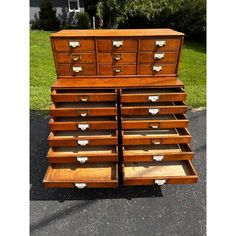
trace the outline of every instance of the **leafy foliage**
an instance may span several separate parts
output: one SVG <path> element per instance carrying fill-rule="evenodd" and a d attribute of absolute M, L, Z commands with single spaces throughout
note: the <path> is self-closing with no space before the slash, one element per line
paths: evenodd
<path fill-rule="evenodd" d="M 82 13 L 78 13 L 76 16 L 77 24 L 77 28 L 82 29 L 86 29 L 90 28 L 91 24 L 90 19 L 88 13 L 84 12 L 80 12 Z"/>

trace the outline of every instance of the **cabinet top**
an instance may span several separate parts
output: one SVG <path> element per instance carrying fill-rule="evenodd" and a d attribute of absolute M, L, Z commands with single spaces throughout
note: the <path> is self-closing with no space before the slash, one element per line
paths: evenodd
<path fill-rule="evenodd" d="M 92 30 L 94 29 L 88 30 L 62 30 L 58 32 L 51 34 L 51 37 L 111 37 L 136 36 L 184 36 L 184 33 L 179 32 L 171 29 L 164 28 L 162 29 L 100 29 Z"/>

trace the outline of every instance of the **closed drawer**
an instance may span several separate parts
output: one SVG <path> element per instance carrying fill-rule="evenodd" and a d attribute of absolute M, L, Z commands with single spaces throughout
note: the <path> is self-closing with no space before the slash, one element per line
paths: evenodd
<path fill-rule="evenodd" d="M 78 163 L 83 164 L 93 162 L 114 162 L 118 161 L 118 146 L 112 146 L 106 145 L 108 146 L 90 146 L 58 147 L 51 147 L 48 152 L 47 154 L 47 158 L 50 164 L 51 163 Z"/>
<path fill-rule="evenodd" d="M 193 153 L 189 145 L 187 144 L 165 144 L 163 145 L 148 145 L 144 146 L 142 145 L 134 146 L 128 145 L 123 147 L 123 161 L 126 162 L 159 162 L 166 161 L 187 160 L 192 160 L 193 158 Z"/>
<path fill-rule="evenodd" d="M 153 39 L 145 39 L 141 40 L 140 45 L 140 50 L 143 51 L 179 51 L 179 50 L 181 43 L 181 39 L 173 38 L 155 38 Z"/>
<path fill-rule="evenodd" d="M 152 103 L 159 102 L 178 101 L 185 101 L 186 99 L 186 94 L 183 90 L 182 88 L 149 88 L 147 89 L 122 89 L 121 96 L 121 102 L 124 103 L 144 102 L 154 102 Z"/>
<path fill-rule="evenodd" d="M 140 52 L 139 61 L 141 63 L 177 63 L 178 57 L 178 52 Z"/>
<path fill-rule="evenodd" d="M 102 66 L 100 63 L 99 68 L 99 74 L 102 75 L 111 75 L 115 76 L 124 75 L 132 75 L 136 74 L 136 65 L 124 65 L 126 64 L 120 65 L 107 65 L 103 64 Z"/>
<path fill-rule="evenodd" d="M 198 177 L 194 168 L 191 161 L 185 161 L 171 161 L 158 163 L 152 162 L 146 162 L 140 163 L 136 162 L 128 163 L 123 164 L 123 173 L 124 185 L 151 185 L 158 184 L 156 185 L 171 184 L 190 184 L 198 182 Z"/>
<path fill-rule="evenodd" d="M 85 103 L 87 104 L 81 103 L 72 103 L 74 102 L 69 103 L 65 102 L 66 103 L 56 103 L 52 105 L 50 111 L 50 115 L 53 117 L 85 117 L 83 118 L 98 116 L 117 116 L 117 108 L 116 103 L 107 102 L 105 103 L 98 102 L 96 103 Z"/>
<path fill-rule="evenodd" d="M 159 115 L 160 114 L 182 114 L 186 112 L 187 108 L 186 104 L 183 102 L 162 102 L 164 103 L 159 102 L 154 104 L 152 103 L 132 103 L 122 104 L 121 107 L 121 114 L 122 116 L 139 115 L 147 115 L 155 117 Z"/>
<path fill-rule="evenodd" d="M 131 39 L 106 39 L 102 40 L 97 40 L 98 44 L 98 51 L 102 52 L 105 51 L 110 51 L 114 52 L 119 51 L 137 51 L 137 40 Z"/>
<path fill-rule="evenodd" d="M 68 51 L 72 52 L 89 51 L 95 51 L 94 40 L 88 39 L 69 38 L 66 39 L 53 39 L 54 50 L 57 51 Z"/>
<path fill-rule="evenodd" d="M 96 62 L 95 53 L 78 53 L 62 52 L 58 52 L 56 53 L 55 54 L 55 58 L 57 63 L 74 63 L 78 63 L 78 62 L 82 64 L 95 64 Z"/>
<path fill-rule="evenodd" d="M 153 65 L 147 64 L 140 64 L 139 69 L 139 74 L 144 75 L 156 75 L 171 74 L 175 74 L 176 72 L 176 64 L 157 64 Z"/>
<path fill-rule="evenodd" d="M 156 130 L 154 129 L 173 128 L 184 128 L 188 127 L 189 122 L 185 115 L 183 114 L 170 114 L 168 115 L 160 115 L 154 118 L 153 116 L 126 116 L 121 118 L 122 120 L 122 128 L 123 130 L 144 129 L 149 129 Z"/>
<path fill-rule="evenodd" d="M 118 145 L 118 131 L 111 131 L 105 130 L 107 131 L 57 131 L 51 132 L 48 138 L 49 146 L 86 146 L 107 145 Z"/>
<path fill-rule="evenodd" d="M 125 52 L 127 53 L 98 53 L 98 63 L 105 64 L 114 64 L 131 63 L 136 63 L 136 53 L 131 53 Z"/>
<path fill-rule="evenodd" d="M 73 130 L 116 130 L 118 127 L 117 121 L 117 117 L 115 116 L 113 117 L 89 117 L 85 118 L 81 117 L 61 117 L 51 118 L 49 122 L 49 126 L 51 131 L 55 131 L 66 130 L 70 131 Z"/>
<path fill-rule="evenodd" d="M 169 129 L 149 130 L 136 130 L 122 131 L 123 145 L 151 145 L 170 144 L 174 144 L 189 143 L 191 140 L 191 136 L 187 129 L 185 128 L 179 128 L 175 129 Z"/>
<path fill-rule="evenodd" d="M 92 90 L 92 89 L 88 90 L 84 89 L 83 90 L 77 89 L 70 89 L 68 90 L 53 90 L 51 94 L 51 100 L 54 102 L 80 102 L 84 103 L 89 102 L 98 102 L 103 101 L 101 102 L 110 101 L 116 101 L 117 99 L 117 95 L 116 90 L 112 89 L 103 90 L 103 89 Z"/>
<path fill-rule="evenodd" d="M 58 74 L 61 76 L 82 76 L 95 75 L 97 74 L 96 69 L 96 64 L 72 64 L 74 65 L 68 64 L 58 64 L 57 66 L 58 70 Z"/>
<path fill-rule="evenodd" d="M 72 164 L 54 164 L 48 167 L 48 168 L 43 181 L 45 187 L 54 188 L 76 188 L 80 189 L 87 188 L 101 188 L 118 187 L 118 169 L 116 164 L 109 162 L 111 163 L 89 163 L 82 165 L 76 163 Z"/>

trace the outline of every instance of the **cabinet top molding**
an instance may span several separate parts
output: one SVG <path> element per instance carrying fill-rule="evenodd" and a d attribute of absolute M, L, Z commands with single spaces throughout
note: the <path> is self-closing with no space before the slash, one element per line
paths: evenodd
<path fill-rule="evenodd" d="M 135 36 L 139 37 L 146 36 L 158 36 L 162 37 L 167 36 L 184 36 L 184 33 L 176 31 L 171 29 L 166 28 L 160 29 L 111 29 L 83 30 L 62 30 L 58 32 L 51 34 L 51 37 L 128 37 L 132 36 L 135 37 Z"/>

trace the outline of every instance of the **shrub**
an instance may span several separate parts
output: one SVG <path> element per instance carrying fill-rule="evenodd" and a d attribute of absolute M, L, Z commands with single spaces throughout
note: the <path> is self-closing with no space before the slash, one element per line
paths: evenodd
<path fill-rule="evenodd" d="M 82 29 L 87 29 L 91 27 L 90 19 L 88 13 L 84 12 L 82 13 L 78 13 L 76 16 L 77 24 L 77 28 Z"/>

